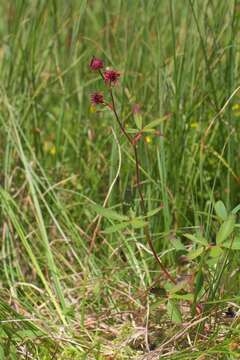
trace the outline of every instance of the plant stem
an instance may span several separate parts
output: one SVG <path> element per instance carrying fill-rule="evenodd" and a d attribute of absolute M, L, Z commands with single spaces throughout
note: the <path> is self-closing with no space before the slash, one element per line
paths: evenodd
<path fill-rule="evenodd" d="M 147 211 L 145 205 L 143 194 L 141 189 L 140 168 L 140 163 L 138 155 L 137 145 L 133 142 L 133 140 L 129 134 L 126 131 L 119 117 L 117 112 L 114 98 L 112 89 L 113 88 L 109 87 L 109 94 L 110 92 L 112 110 L 114 114 L 116 120 L 120 128 L 123 135 L 125 136 L 132 147 L 134 152 L 134 156 L 136 169 L 136 184 L 137 188 L 140 198 L 140 205 L 144 216 L 148 215 L 147 214 Z M 148 222 L 144 227 L 144 233 L 146 240 L 155 259 L 166 276 L 173 284 L 174 284 L 178 283 L 176 281 L 168 271 L 163 264 L 160 259 L 153 245 L 149 229 L 149 227 Z M 100 70 L 101 77 L 104 79 L 102 72 Z"/>

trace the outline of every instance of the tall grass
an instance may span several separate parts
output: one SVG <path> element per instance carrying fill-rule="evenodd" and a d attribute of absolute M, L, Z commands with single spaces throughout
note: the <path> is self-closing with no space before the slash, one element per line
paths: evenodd
<path fill-rule="evenodd" d="M 240 9 L 237 0 L 221 1 L 214 0 L 122 1 L 11 0 L 0 4 L 1 23 L 0 28 L 0 145 L 1 253 L 0 358 L 19 359 L 108 359 L 160 358 L 179 359 L 197 359 L 202 354 L 208 359 L 236 359 L 239 332 L 237 321 L 228 322 L 222 314 L 230 306 L 239 307 L 238 245 L 239 229 L 237 210 L 234 231 L 228 236 L 235 245 L 219 249 L 216 245 L 216 236 L 232 210 L 240 203 L 239 144 L 240 139 L 239 36 Z M 141 105 L 143 126 L 162 118 L 157 128 L 163 136 L 144 135 L 138 145 L 141 162 L 141 186 L 148 212 L 162 206 L 162 210 L 150 218 L 150 228 L 155 248 L 164 264 L 178 283 L 179 288 L 172 289 L 157 266 L 144 239 L 143 230 L 131 226 L 109 233 L 109 228 L 116 225 L 116 220 L 97 212 L 103 205 L 123 217 L 141 217 L 141 206 L 134 173 L 134 157 L 113 119 L 110 111 L 91 113 L 89 96 L 93 90 L 101 88 L 101 78 L 89 70 L 89 62 L 93 55 L 103 58 L 105 64 L 121 71 L 121 80 L 115 91 L 117 109 L 127 130 L 135 127 L 131 106 L 136 103 Z M 207 238 L 208 248 L 201 253 L 193 236 Z M 219 199 L 225 204 L 226 210 L 215 209 Z M 91 245 L 94 230 L 98 229 L 92 250 Z M 196 305 L 202 308 L 202 314 L 196 314 Z M 187 332 L 182 329 L 182 322 L 187 323 Z M 203 339 L 203 332 L 208 330 L 208 339 Z M 221 218 L 222 211 L 228 215 Z"/>

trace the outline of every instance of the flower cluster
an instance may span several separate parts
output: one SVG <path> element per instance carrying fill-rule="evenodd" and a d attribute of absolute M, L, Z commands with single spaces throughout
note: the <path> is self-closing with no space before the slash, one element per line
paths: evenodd
<path fill-rule="evenodd" d="M 98 71 L 100 74 L 106 85 L 110 88 L 113 86 L 115 86 L 118 82 L 120 75 L 121 74 L 117 71 L 112 69 L 107 69 L 103 71 L 104 67 L 104 63 L 103 60 L 95 57 L 93 57 L 90 62 L 89 66 L 92 71 Z M 90 99 L 93 106 L 104 104 L 107 105 L 104 100 L 104 96 L 102 92 L 96 92 L 98 91 L 94 92 L 90 95 Z"/>

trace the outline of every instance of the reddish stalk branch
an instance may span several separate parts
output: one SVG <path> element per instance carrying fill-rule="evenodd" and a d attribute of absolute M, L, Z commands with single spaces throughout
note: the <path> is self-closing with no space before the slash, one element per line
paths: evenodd
<path fill-rule="evenodd" d="M 136 184 L 140 199 L 140 205 L 144 216 L 148 215 L 147 214 L 147 211 L 145 205 L 143 194 L 141 188 L 140 164 L 140 163 L 138 155 L 137 144 L 133 142 L 133 140 L 131 136 L 127 133 L 119 117 L 117 112 L 113 93 L 112 89 L 110 86 L 108 87 L 111 99 L 111 108 L 114 114 L 116 120 L 119 126 L 122 133 L 126 138 L 132 147 L 133 148 L 135 164 L 136 168 Z M 150 233 L 148 223 L 144 226 L 144 233 L 146 240 L 155 259 L 166 276 L 173 284 L 174 284 L 178 283 L 176 281 L 171 274 L 170 274 L 161 261 L 153 245 L 152 239 Z M 100 69 L 99 72 L 104 81 L 104 77 Z"/>

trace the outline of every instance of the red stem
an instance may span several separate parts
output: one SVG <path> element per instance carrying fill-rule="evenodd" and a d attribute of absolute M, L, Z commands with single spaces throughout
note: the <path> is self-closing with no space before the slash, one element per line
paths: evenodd
<path fill-rule="evenodd" d="M 147 215 L 146 207 L 145 206 L 143 194 L 141 189 L 140 168 L 140 162 L 138 156 L 137 146 L 133 141 L 131 137 L 126 131 L 119 117 L 116 109 L 115 102 L 112 89 L 113 88 L 109 87 L 109 91 L 111 99 L 112 110 L 115 116 L 117 122 L 123 134 L 127 139 L 133 148 L 135 161 L 136 171 L 136 173 L 137 187 L 140 198 L 140 204 L 142 211 L 145 216 Z M 155 259 L 166 276 L 173 284 L 174 284 L 178 283 L 176 281 L 168 271 L 163 264 L 160 259 L 155 249 L 154 248 L 149 229 L 148 222 L 144 227 L 144 233 L 148 244 Z M 100 69 L 99 72 L 104 81 L 104 77 Z"/>

